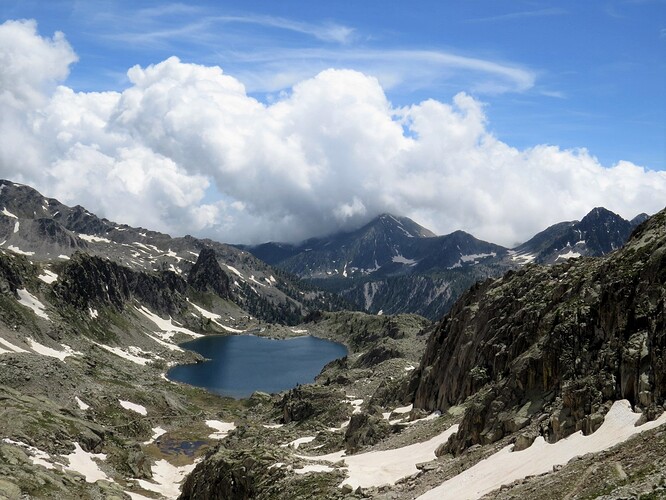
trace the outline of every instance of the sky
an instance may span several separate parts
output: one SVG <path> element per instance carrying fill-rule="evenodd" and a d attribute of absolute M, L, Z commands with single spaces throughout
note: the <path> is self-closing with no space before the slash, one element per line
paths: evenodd
<path fill-rule="evenodd" d="M 415 1 L 207 1 L 180 3 L 117 0 L 83 1 L 0 0 L 0 176 L 30 185 L 68 204 L 79 204 L 111 220 L 179 235 L 192 234 L 229 242 L 295 241 L 355 228 L 384 212 L 407 216 L 441 235 L 462 229 L 488 241 L 515 246 L 552 223 L 582 218 L 590 209 L 601 205 L 627 218 L 660 210 L 666 201 L 666 0 L 608 0 L 595 2 L 519 0 Z"/>

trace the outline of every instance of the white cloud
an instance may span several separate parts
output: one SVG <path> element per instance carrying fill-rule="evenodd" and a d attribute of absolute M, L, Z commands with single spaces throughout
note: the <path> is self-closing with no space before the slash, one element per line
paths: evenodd
<path fill-rule="evenodd" d="M 586 150 L 565 150 L 544 144 L 521 151 L 500 141 L 489 132 L 483 104 L 462 92 L 450 104 L 431 100 L 398 109 L 391 106 L 378 79 L 356 71 L 330 69 L 301 81 L 268 105 L 248 96 L 243 83 L 218 68 L 184 63 L 174 57 L 145 68 L 136 66 L 128 71 L 130 86 L 122 92 L 80 93 L 54 83 L 65 78 L 75 56 L 60 34 L 50 40 L 39 37 L 31 21 L 0 25 L 0 39 L 13 41 L 0 47 L 0 57 L 7 63 L 0 66 L 2 131 L 12 138 L 0 147 L 0 176 L 30 184 L 68 204 L 78 203 L 112 220 L 180 234 L 193 233 L 228 241 L 296 240 L 354 227 L 385 211 L 409 216 L 441 234 L 461 228 L 487 240 L 510 244 L 524 240 L 551 223 L 581 217 L 594 206 L 604 206 L 626 217 L 663 208 L 666 197 L 666 173 L 648 171 L 627 161 L 605 168 Z M 38 64 L 12 63 L 18 55 L 34 52 L 36 61 L 50 61 L 41 77 Z M 27 80 L 30 88 L 26 95 L 21 87 Z"/>

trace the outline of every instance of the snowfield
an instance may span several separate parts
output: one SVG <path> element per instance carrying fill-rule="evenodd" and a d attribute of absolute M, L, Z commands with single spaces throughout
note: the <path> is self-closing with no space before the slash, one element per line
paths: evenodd
<path fill-rule="evenodd" d="M 666 423 L 666 412 L 656 420 L 636 427 L 640 414 L 633 412 L 627 399 L 615 402 L 607 414 L 604 423 L 595 433 L 585 437 L 581 431 L 553 444 L 548 444 L 542 437 L 538 437 L 530 447 L 518 452 L 512 452 L 513 445 L 508 446 L 421 496 L 417 500 L 476 499 L 504 485 L 528 476 L 541 474 L 551 471 L 555 465 L 563 465 L 576 456 L 599 452 L 625 441 L 632 436 Z"/>

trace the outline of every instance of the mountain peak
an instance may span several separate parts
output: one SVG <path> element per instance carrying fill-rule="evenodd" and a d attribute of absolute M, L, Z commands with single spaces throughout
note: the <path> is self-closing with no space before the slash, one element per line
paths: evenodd
<path fill-rule="evenodd" d="M 382 224 L 386 227 L 392 228 L 408 237 L 422 238 L 427 237 L 433 237 L 437 236 L 433 232 L 417 223 L 408 217 L 398 216 L 388 213 L 381 213 L 362 228 L 360 230 L 380 224 Z"/>

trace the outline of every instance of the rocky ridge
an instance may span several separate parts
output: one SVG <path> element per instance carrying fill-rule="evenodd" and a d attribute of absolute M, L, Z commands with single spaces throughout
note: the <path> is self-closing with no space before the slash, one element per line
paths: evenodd
<path fill-rule="evenodd" d="M 625 247 L 601 259 L 580 259 L 549 267 L 529 265 L 502 278 L 480 283 L 464 294 L 430 337 L 425 353 L 412 381 L 415 407 L 443 411 L 465 401 L 474 400 L 466 411 L 458 432 L 449 442 L 446 450 L 458 455 L 474 444 L 489 444 L 522 429 L 528 441 L 541 434 L 551 443 L 580 430 L 588 435 L 599 427 L 610 402 L 626 398 L 649 419 L 663 411 L 666 387 L 665 368 L 666 332 L 666 211 L 662 211 L 638 227 Z"/>

